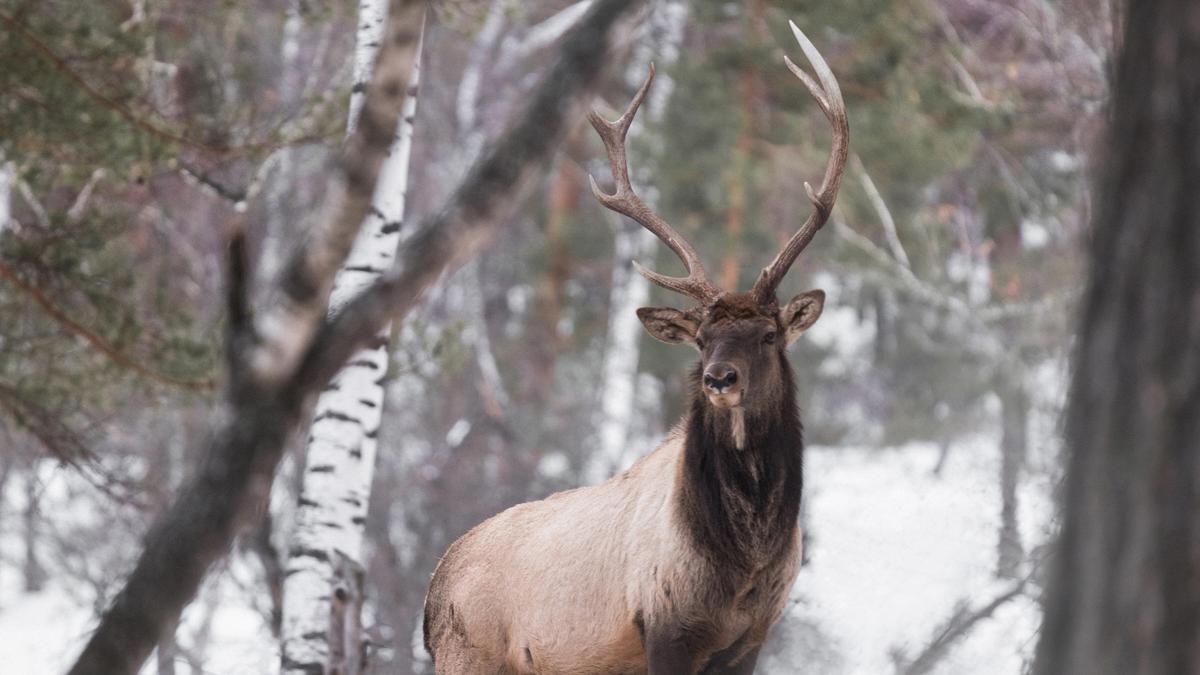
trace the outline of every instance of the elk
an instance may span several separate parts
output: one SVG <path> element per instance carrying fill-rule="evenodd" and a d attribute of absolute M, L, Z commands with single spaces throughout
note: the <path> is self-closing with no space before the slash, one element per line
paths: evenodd
<path fill-rule="evenodd" d="M 782 612 L 800 564 L 799 510 L 802 485 L 802 432 L 786 348 L 818 319 L 825 299 L 822 290 L 806 291 L 780 307 L 775 290 L 795 260 L 830 216 L 847 158 L 849 128 L 838 82 L 815 47 L 793 22 L 791 29 L 817 75 L 815 80 L 785 56 L 786 66 L 802 81 L 832 125 L 832 149 L 819 192 L 804 184 L 815 209 L 747 292 L 724 292 L 711 282 L 692 246 L 633 193 L 625 153 L 625 135 L 654 77 L 653 67 L 621 118 L 609 123 L 593 111 L 588 118 L 605 145 L 616 189 L 608 195 L 592 179 L 592 193 L 606 207 L 627 216 L 657 235 L 685 263 L 687 277 L 670 277 L 636 266 L 652 282 L 695 301 L 689 309 L 641 308 L 637 313 L 647 331 L 662 342 L 691 344 L 701 356 L 691 375 L 691 407 L 662 444 L 622 473 L 601 484 L 557 493 L 543 500 L 516 505 L 479 525 L 451 544 L 435 570 L 425 602 L 424 640 L 439 675 L 641 673 L 672 675 L 696 673 L 752 673 L 769 628 Z"/>

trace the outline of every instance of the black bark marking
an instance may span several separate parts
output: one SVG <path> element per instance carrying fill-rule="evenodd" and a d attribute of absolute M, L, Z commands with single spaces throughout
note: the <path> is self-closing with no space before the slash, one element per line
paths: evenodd
<path fill-rule="evenodd" d="M 378 275 L 384 273 L 383 269 L 368 265 L 352 265 L 343 267 L 343 271 L 350 272 L 354 272 Z"/>
<path fill-rule="evenodd" d="M 326 562 L 330 560 L 328 553 L 321 549 L 302 547 L 292 549 L 289 557 L 293 559 L 307 557 Z M 289 570 L 289 574 L 297 571 L 299 570 Z"/>
<path fill-rule="evenodd" d="M 286 672 L 299 671 L 308 675 L 323 675 L 325 669 L 323 663 L 308 661 L 297 661 L 284 656 L 282 660 L 282 665 L 281 670 Z"/>
<path fill-rule="evenodd" d="M 361 421 L 354 417 L 343 412 L 332 410 L 327 410 L 317 415 L 314 419 L 314 424 L 320 421 L 327 419 L 348 422 L 361 425 Z"/>

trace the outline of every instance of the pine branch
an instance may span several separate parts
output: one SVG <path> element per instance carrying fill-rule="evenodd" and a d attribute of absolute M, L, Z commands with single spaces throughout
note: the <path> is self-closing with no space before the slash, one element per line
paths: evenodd
<path fill-rule="evenodd" d="M 186 380 L 163 374 L 147 367 L 138 361 L 124 354 L 95 332 L 70 318 L 36 287 L 23 280 L 11 268 L 0 262 L 0 276 L 28 296 L 51 318 L 67 330 L 83 338 L 97 350 L 118 366 L 125 368 L 156 382 L 194 391 L 210 391 L 214 385 L 211 380 Z"/>
<path fill-rule="evenodd" d="M 530 107 L 478 162 L 440 213 L 424 221 L 399 257 L 397 266 L 331 319 L 325 320 L 328 289 L 368 209 L 383 155 L 389 147 L 402 106 L 419 26 L 412 11 L 425 5 L 417 0 L 392 0 L 388 30 L 364 108 L 357 130 L 346 145 L 342 166 L 347 193 L 344 203 L 316 241 L 295 258 L 282 283 L 287 305 L 274 311 L 272 331 L 259 331 L 263 346 L 256 349 L 255 365 L 244 380 L 232 379 L 200 467 L 148 533 L 139 561 L 70 672 L 74 675 L 132 675 L 150 654 L 165 628 L 173 624 L 193 597 L 211 566 L 223 557 L 248 514 L 264 508 L 285 442 L 304 416 L 307 401 L 328 382 L 347 357 L 372 339 L 386 322 L 403 317 L 423 291 L 448 267 L 463 263 L 508 220 L 549 162 L 562 139 L 583 120 L 583 108 L 595 94 L 620 21 L 637 4 L 636 0 L 598 0 L 580 24 L 563 40 L 559 59 L 531 100 Z"/>

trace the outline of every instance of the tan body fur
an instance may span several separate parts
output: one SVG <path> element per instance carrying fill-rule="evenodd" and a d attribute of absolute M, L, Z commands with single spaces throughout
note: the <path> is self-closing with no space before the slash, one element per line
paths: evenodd
<path fill-rule="evenodd" d="M 599 485 L 560 492 L 543 500 L 514 506 L 474 528 L 449 549 L 435 571 L 426 602 L 426 639 L 439 674 L 512 673 L 570 674 L 645 673 L 647 668 L 642 626 L 669 621 L 713 631 L 708 654 L 697 654 L 697 668 L 713 653 L 739 642 L 738 649 L 757 647 L 781 612 L 799 568 L 799 531 L 794 533 L 790 552 L 779 560 L 762 560 L 750 576 L 716 568 L 691 543 L 680 522 L 663 528 L 664 519 L 679 520 L 677 492 L 682 463 L 682 429 L 677 428 L 663 444 L 623 473 Z M 729 587 L 733 594 L 713 590 Z"/>
<path fill-rule="evenodd" d="M 653 68 L 621 118 L 610 122 L 593 112 L 588 118 L 606 148 L 615 188 L 607 194 L 592 180 L 592 193 L 605 206 L 638 222 L 673 250 L 687 268 L 687 277 L 670 277 L 637 267 L 653 283 L 691 298 L 696 304 L 688 309 L 642 308 L 636 313 L 649 333 L 662 342 L 694 346 L 700 357 L 691 375 L 691 407 L 664 443 L 625 472 L 601 484 L 558 493 L 543 500 L 515 506 L 474 528 L 451 546 L 434 572 L 425 606 L 425 641 L 440 675 L 547 674 L 750 675 L 770 626 L 781 614 L 800 562 L 798 517 L 803 483 L 803 439 L 787 348 L 819 318 L 825 300 L 822 290 L 803 292 L 781 307 L 776 294 L 781 279 L 831 213 L 848 155 L 849 124 L 838 84 L 824 59 L 794 23 L 789 26 L 816 72 L 815 79 L 785 57 L 786 64 L 808 89 L 833 127 L 832 153 L 819 189 L 803 184 L 815 209 L 746 293 L 725 292 L 713 285 L 692 245 L 637 197 L 630 182 L 624 144 L 627 131 L 654 78 Z"/>

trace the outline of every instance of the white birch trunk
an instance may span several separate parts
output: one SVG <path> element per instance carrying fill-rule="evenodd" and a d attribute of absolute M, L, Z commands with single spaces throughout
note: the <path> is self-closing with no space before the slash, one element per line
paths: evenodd
<path fill-rule="evenodd" d="M 645 305 L 649 296 L 649 281 L 635 271 L 631 263 L 635 259 L 648 261 L 654 258 L 658 240 L 652 233 L 633 222 L 621 218 L 618 225 L 615 239 L 609 321 L 603 364 L 598 447 L 585 468 L 583 477 L 586 483 L 599 482 L 626 466 L 637 453 L 628 443 L 635 411 L 637 372 L 642 327 L 635 313 L 637 308 Z M 673 88 L 669 73 L 670 67 L 677 61 L 689 10 L 686 2 L 672 0 L 656 3 L 649 25 L 649 33 L 640 40 L 626 78 L 629 86 L 635 89 L 644 80 L 649 62 L 655 60 L 661 67 L 642 116 L 636 117 L 629 134 L 635 139 L 642 135 L 643 119 L 654 123 L 662 118 Z M 650 209 L 656 208 L 657 194 L 643 179 L 638 187 Z M 635 166 L 632 170 L 637 183 L 637 174 L 646 175 Z"/>
<path fill-rule="evenodd" d="M 354 131 L 360 114 L 378 50 L 384 35 L 387 20 L 388 4 L 387 0 L 360 0 L 356 34 L 356 43 L 352 74 L 352 84 L 347 127 L 347 136 Z"/>
<path fill-rule="evenodd" d="M 16 174 L 13 162 L 5 160 L 2 153 L 0 153 L 0 236 L 13 225 L 12 210 L 12 192 L 15 182 Z"/>
<path fill-rule="evenodd" d="M 330 654 L 329 634 L 335 562 L 341 555 L 362 566 L 364 529 L 375 462 L 377 438 L 384 401 L 384 380 L 388 371 L 387 329 L 383 329 L 376 344 L 351 358 L 318 399 L 307 443 L 306 463 L 296 515 L 296 526 L 287 561 L 283 593 L 282 672 L 306 673 L 324 669 Z M 391 267 L 401 238 L 419 73 L 419 56 L 397 134 L 380 176 L 373 213 L 366 220 L 353 249 L 336 278 L 330 300 L 331 310 L 346 302 Z M 386 0 L 362 0 L 355 58 L 355 90 L 351 98 L 350 128 L 361 108 L 365 83 L 386 22 Z"/>

